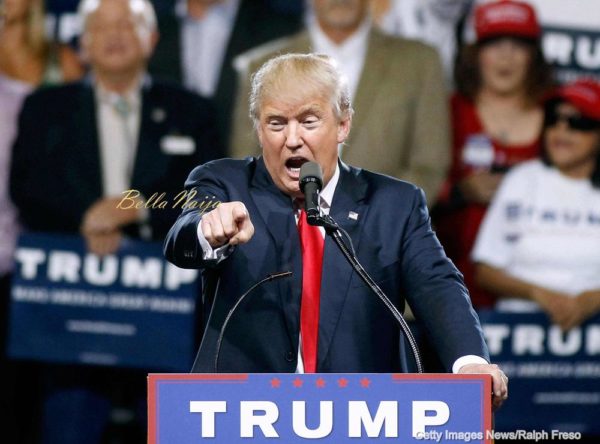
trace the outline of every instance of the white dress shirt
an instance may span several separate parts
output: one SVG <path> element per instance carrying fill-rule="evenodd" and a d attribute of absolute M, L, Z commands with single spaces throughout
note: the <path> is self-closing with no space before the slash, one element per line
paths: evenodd
<path fill-rule="evenodd" d="M 123 192 L 131 188 L 138 143 L 141 122 L 142 102 L 142 88 L 150 83 L 151 79 L 144 74 L 133 88 L 123 94 L 119 94 L 106 90 L 98 83 L 94 82 L 94 90 L 96 97 L 96 115 L 99 141 L 100 164 L 103 192 L 103 197 L 121 197 Z M 150 215 L 150 210 L 143 206 L 138 213 L 138 221 L 140 229 L 140 236 L 144 239 L 150 239 L 152 235 L 152 230 L 149 223 Z M 141 195 L 140 198 L 145 201 L 146 197 Z"/>
<path fill-rule="evenodd" d="M 199 94 L 208 97 L 212 97 L 216 91 L 229 40 L 234 24 L 240 0 L 224 0 L 208 7 L 205 15 L 200 19 L 191 18 L 187 12 L 187 4 L 186 0 L 180 0 L 176 7 L 176 13 L 182 20 L 181 32 L 183 71 L 184 85 Z"/>
<path fill-rule="evenodd" d="M 103 191 L 104 197 L 115 196 L 121 196 L 122 192 L 130 188 L 138 141 L 141 116 L 141 89 L 143 81 L 141 79 L 138 84 L 123 95 L 108 91 L 99 84 L 95 83 L 97 125 L 98 129 Z"/>

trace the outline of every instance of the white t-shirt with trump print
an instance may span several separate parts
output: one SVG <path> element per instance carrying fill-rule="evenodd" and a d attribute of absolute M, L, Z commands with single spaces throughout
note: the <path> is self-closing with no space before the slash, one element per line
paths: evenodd
<path fill-rule="evenodd" d="M 472 256 L 474 261 L 484 263 L 503 270 L 512 276 L 537 285 L 574 296 L 584 291 L 600 288 L 600 189 L 594 188 L 589 180 L 568 178 L 554 168 L 546 165 L 539 160 L 532 160 L 518 165 L 508 173 L 493 200 L 480 229 Z M 497 309 L 511 311 L 535 311 L 539 309 L 535 302 L 506 297 L 497 303 Z"/>

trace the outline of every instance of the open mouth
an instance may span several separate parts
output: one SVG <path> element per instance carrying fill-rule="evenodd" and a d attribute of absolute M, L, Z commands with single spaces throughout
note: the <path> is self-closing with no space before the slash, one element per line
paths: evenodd
<path fill-rule="evenodd" d="M 301 167 L 304 163 L 308 162 L 308 159 L 301 157 L 292 157 L 285 162 L 285 166 L 289 174 L 294 177 L 299 177 Z"/>

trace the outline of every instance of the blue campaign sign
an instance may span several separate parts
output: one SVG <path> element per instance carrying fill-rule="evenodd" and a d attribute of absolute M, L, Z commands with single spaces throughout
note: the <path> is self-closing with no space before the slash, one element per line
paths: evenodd
<path fill-rule="evenodd" d="M 490 443 L 493 436 L 491 429 L 491 379 L 490 375 L 338 374 L 190 374 L 183 375 L 151 374 L 148 381 L 148 444 L 191 444 L 207 438 L 214 444 L 230 444 L 250 440 L 254 443 L 280 442 L 293 444 L 317 440 L 322 443 L 391 441 L 404 443 L 435 442 L 467 442 Z"/>
<path fill-rule="evenodd" d="M 512 431 L 520 429 L 570 432 L 591 435 L 600 435 L 600 424 L 598 417 L 600 410 L 600 316 L 563 334 L 558 326 L 550 324 L 546 315 L 542 313 L 501 313 L 493 311 L 484 311 L 479 314 L 492 361 L 500 365 L 510 378 L 510 396 L 495 417 L 495 430 L 500 431 Z"/>
<path fill-rule="evenodd" d="M 99 257 L 86 251 L 83 240 L 79 237 L 38 234 L 26 234 L 20 238 L 15 257 L 17 263 L 11 290 L 9 353 L 11 357 L 61 363 L 77 363 L 131 367 L 169 371 L 188 371 L 193 361 L 195 305 L 198 292 L 198 274 L 196 270 L 182 270 L 164 261 L 160 244 L 126 240 L 116 254 Z"/>

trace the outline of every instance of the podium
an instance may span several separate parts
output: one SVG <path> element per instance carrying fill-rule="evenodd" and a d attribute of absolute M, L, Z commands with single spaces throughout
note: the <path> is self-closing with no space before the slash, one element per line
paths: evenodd
<path fill-rule="evenodd" d="M 313 442 L 337 444 L 347 442 L 449 443 L 464 442 L 493 443 L 491 400 L 491 375 L 413 374 L 149 374 L 148 379 L 148 444 L 191 444 L 206 440 L 216 444 L 230 444 L 243 442 L 262 443 L 300 443 Z"/>

